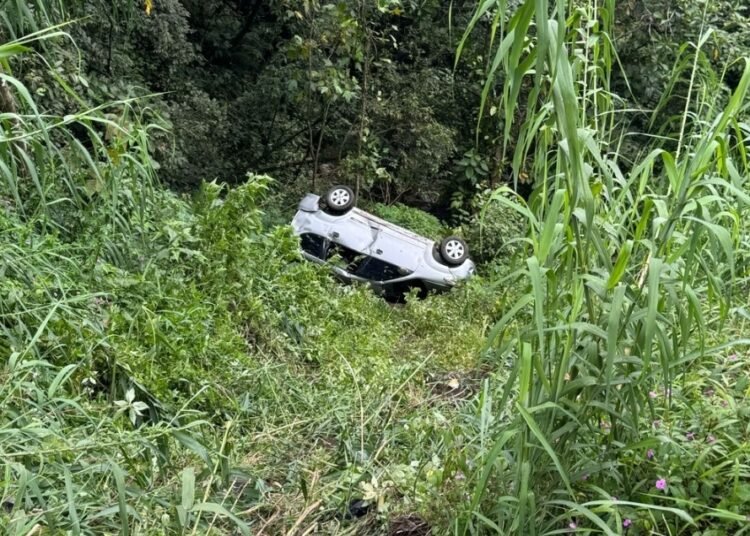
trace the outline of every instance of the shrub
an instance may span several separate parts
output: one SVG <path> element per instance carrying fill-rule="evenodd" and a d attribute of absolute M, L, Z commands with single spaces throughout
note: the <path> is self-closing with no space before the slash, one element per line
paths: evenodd
<path fill-rule="evenodd" d="M 387 205 L 379 203 L 375 203 L 371 207 L 367 207 L 376 215 L 388 221 L 401 226 L 414 232 L 432 239 L 438 241 L 450 234 L 450 230 L 436 217 L 424 211 L 398 203 Z"/>
<path fill-rule="evenodd" d="M 471 214 L 461 226 L 461 232 L 469 243 L 473 258 L 478 262 L 487 264 L 495 260 L 503 264 L 508 264 L 508 259 L 514 255 L 525 235 L 526 225 L 522 217 L 515 211 L 502 204 L 492 200 L 490 191 L 485 191 L 475 196 L 472 202 Z"/>

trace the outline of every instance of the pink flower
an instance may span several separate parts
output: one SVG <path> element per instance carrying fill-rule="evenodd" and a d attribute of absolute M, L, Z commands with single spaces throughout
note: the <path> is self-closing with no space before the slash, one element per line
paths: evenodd
<path fill-rule="evenodd" d="M 654 450 L 652 449 L 648 449 L 646 455 L 649 460 L 654 458 L 655 454 Z"/>
<path fill-rule="evenodd" d="M 695 438 L 695 433 L 691 432 L 688 432 L 686 435 L 686 439 L 689 441 L 693 441 Z"/>
<path fill-rule="evenodd" d="M 624 528 L 628 528 L 632 523 L 631 519 L 627 518 L 623 520 L 623 526 Z"/>
<path fill-rule="evenodd" d="M 665 490 L 667 486 L 667 482 L 666 479 L 658 479 L 655 484 L 655 487 L 660 490 Z"/>
<path fill-rule="evenodd" d="M 649 397 L 652 399 L 654 399 L 658 397 L 658 394 L 654 391 L 649 391 Z"/>
<path fill-rule="evenodd" d="M 581 476 L 581 480 L 585 481 L 588 480 L 589 476 L 588 474 L 584 474 Z"/>
<path fill-rule="evenodd" d="M 577 529 L 577 524 L 574 522 L 570 522 L 568 526 L 569 528 L 573 530 Z"/>
<path fill-rule="evenodd" d="M 707 442 L 710 444 L 714 444 L 716 441 L 716 440 L 715 436 L 711 435 L 710 434 L 707 438 Z"/>
<path fill-rule="evenodd" d="M 738 358 L 737 354 L 735 353 L 736 354 L 732 354 L 728 357 L 729 361 L 733 362 L 737 360 Z"/>
<path fill-rule="evenodd" d="M 714 389 L 710 388 L 704 392 L 704 394 L 706 397 L 710 397 L 714 395 L 715 392 Z"/>

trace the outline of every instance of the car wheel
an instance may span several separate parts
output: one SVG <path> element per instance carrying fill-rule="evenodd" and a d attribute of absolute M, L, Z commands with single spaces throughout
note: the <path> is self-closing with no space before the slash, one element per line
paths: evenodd
<path fill-rule="evenodd" d="M 463 263 L 468 257 L 469 253 L 468 246 L 464 240 L 454 236 L 444 238 L 440 244 L 439 250 L 442 260 L 447 264 L 453 266 L 457 266 Z"/>
<path fill-rule="evenodd" d="M 356 197 L 353 190 L 346 186 L 335 186 L 328 191 L 325 196 L 325 203 L 328 211 L 335 213 L 343 213 L 354 207 L 356 201 Z"/>

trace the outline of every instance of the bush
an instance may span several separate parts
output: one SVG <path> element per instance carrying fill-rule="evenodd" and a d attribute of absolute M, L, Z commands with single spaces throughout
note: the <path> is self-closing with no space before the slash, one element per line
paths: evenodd
<path fill-rule="evenodd" d="M 214 180 L 233 181 L 239 177 L 230 176 L 234 171 L 233 165 L 225 160 L 227 149 L 233 142 L 232 130 L 228 118 L 227 106 L 201 90 L 193 88 L 180 99 L 170 104 L 168 118 L 172 124 L 175 137 L 173 147 L 166 144 L 162 146 L 158 158 L 163 162 L 164 178 L 173 185 L 184 188 L 196 188 L 201 182 Z"/>
<path fill-rule="evenodd" d="M 368 208 L 376 215 L 388 221 L 401 226 L 416 233 L 432 239 L 438 241 L 451 233 L 449 229 L 436 217 L 424 211 L 398 203 L 388 205 L 376 203 Z"/>
<path fill-rule="evenodd" d="M 660 526 L 645 509 L 628 503 L 648 503 L 664 507 L 679 507 L 694 519 L 707 524 L 712 518 L 716 528 L 701 533 L 721 536 L 740 533 L 747 524 L 745 505 L 750 498 L 750 468 L 740 461 L 748 456 L 747 436 L 750 431 L 750 413 L 745 409 L 747 401 L 748 353 L 730 351 L 718 353 L 705 361 L 702 367 L 688 371 L 670 390 L 656 385 L 648 394 L 652 411 L 642 416 L 639 428 L 643 431 L 641 441 L 609 452 L 613 467 L 605 469 L 601 463 L 583 457 L 577 461 L 574 471 L 580 493 L 593 497 L 601 496 L 602 490 L 615 499 L 615 507 L 622 519 L 630 519 L 630 530 L 649 533 Z M 598 434 L 592 434 L 586 441 L 596 449 L 607 452 L 610 440 L 608 423 L 603 421 Z M 676 516 L 667 516 L 675 532 L 688 523 Z"/>
<path fill-rule="evenodd" d="M 0 389 L 9 410 L 0 421 L 0 436 L 20 438 L 11 445 L 0 442 L 0 448 L 13 462 L 4 490 L 17 503 L 10 514 L 0 510 L 0 525 L 25 534 L 39 521 L 53 530 L 117 531 L 127 524 L 153 534 L 178 532 L 187 527 L 204 531 L 213 517 L 199 519 L 198 510 L 176 511 L 190 497 L 206 497 L 211 505 L 221 504 L 231 492 L 234 513 L 263 501 L 267 481 L 282 482 L 289 505 L 280 521 L 288 529 L 294 522 L 299 470 L 327 471 L 337 491 L 316 490 L 330 513 L 348 504 L 350 493 L 362 493 L 362 487 L 350 477 L 379 480 L 386 473 L 404 472 L 393 486 L 418 486 L 419 498 L 403 498 L 390 484 L 381 491 L 389 498 L 381 513 L 434 500 L 434 490 L 410 464 L 412 455 L 436 429 L 431 407 L 412 404 L 412 398 L 425 399 L 433 392 L 425 383 L 426 371 L 471 371 L 480 355 L 487 315 L 499 307 L 497 297 L 476 280 L 451 292 L 393 308 L 362 285 L 344 286 L 335 281 L 327 269 L 301 260 L 298 242 L 288 225 L 268 227 L 262 208 L 271 179 L 254 175 L 235 190 L 209 182 L 190 200 L 156 187 L 145 199 L 135 195 L 137 182 L 131 175 L 121 180 L 116 198 L 120 225 L 113 225 L 108 204 L 89 206 L 85 219 L 72 210 L 64 220 L 78 224 L 66 243 L 51 235 L 40 236 L 36 222 L 21 222 L 14 212 L 2 212 L 0 254 L 4 261 L 0 291 L 0 353 L 9 357 L 0 373 L 5 380 Z M 402 208 L 424 233 L 441 229 L 439 222 L 418 211 Z M 223 513 L 213 528 L 225 535 L 244 525 Z M 25 508 L 39 500 L 59 505 L 46 514 Z M 411 421 L 419 412 L 418 436 L 391 422 Z M 20 430 L 26 423 L 45 422 L 43 435 Z M 366 456 L 380 450 L 385 469 L 371 465 Z M 244 468 L 246 454 L 258 461 L 252 479 Z M 23 483 L 27 477 L 43 483 L 41 495 Z M 382 445 L 382 430 L 399 438 Z M 319 447 L 324 441 L 335 441 L 341 449 Z M 125 504 L 129 516 L 124 516 L 113 504 Z M 60 454 L 48 454 L 50 441 Z M 73 507 L 80 517 L 67 515 Z"/>
<path fill-rule="evenodd" d="M 473 258 L 479 263 L 488 264 L 496 261 L 504 264 L 508 264 L 508 258 L 512 257 L 520 246 L 525 233 L 526 227 L 524 220 L 518 213 L 490 199 L 491 191 L 485 191 L 475 196 L 472 202 L 472 211 L 466 222 L 461 225 L 461 232 L 469 243 Z"/>

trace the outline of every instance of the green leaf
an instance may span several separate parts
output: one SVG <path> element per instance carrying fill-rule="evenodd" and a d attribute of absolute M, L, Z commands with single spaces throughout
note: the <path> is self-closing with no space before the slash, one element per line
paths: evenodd
<path fill-rule="evenodd" d="M 77 368 L 77 364 L 70 364 L 61 369 L 51 383 L 47 391 L 47 395 L 50 399 L 54 398 L 56 393 L 58 389 L 63 383 L 67 382 L 70 377 Z"/>
<path fill-rule="evenodd" d="M 520 404 L 516 402 L 516 407 L 531 431 L 553 462 L 570 496 L 574 496 L 567 473 L 563 467 L 554 450 L 548 442 L 531 414 Z"/>
<path fill-rule="evenodd" d="M 212 463 L 207 448 L 194 437 L 183 431 L 179 430 L 174 430 L 172 434 L 178 442 L 201 458 L 205 463 L 207 467 L 212 467 Z"/>
<path fill-rule="evenodd" d="M 556 231 L 561 231 L 565 222 L 559 225 L 558 221 L 561 215 L 564 216 L 562 212 L 562 206 L 567 192 L 563 189 L 559 189 L 555 191 L 552 202 L 548 210 L 542 229 L 539 244 L 538 260 L 540 265 L 544 266 L 552 247 L 554 237 L 558 234 Z"/>
<path fill-rule="evenodd" d="M 541 268 L 540 268 L 538 259 L 535 257 L 531 257 L 526 260 L 532 287 L 532 291 L 534 298 L 534 319 L 537 332 L 539 351 L 544 353 L 545 349 L 544 331 L 545 303 L 545 286 Z"/>
<path fill-rule="evenodd" d="M 32 51 L 32 49 L 18 43 L 8 43 L 0 46 L 0 62 L 14 56 Z"/>
<path fill-rule="evenodd" d="M 182 471 L 182 494 L 181 505 L 186 511 L 190 511 L 193 506 L 195 498 L 195 477 L 194 470 L 191 466 Z"/>
<path fill-rule="evenodd" d="M 128 536 L 130 527 L 129 523 L 129 511 L 125 486 L 125 475 L 121 468 L 112 461 L 110 465 L 115 481 L 118 497 L 118 508 L 120 519 L 120 532 L 122 536 Z"/>
<path fill-rule="evenodd" d="M 629 265 L 628 265 L 633 246 L 633 240 L 626 240 L 622 246 L 618 255 L 617 259 L 608 279 L 607 286 L 608 290 L 615 288 L 620 282 L 625 272 Z"/>
<path fill-rule="evenodd" d="M 233 521 L 238 530 L 244 535 L 250 536 L 250 530 L 246 523 L 245 523 L 236 516 L 232 514 L 224 507 L 218 504 L 205 502 L 203 503 L 198 503 L 192 507 L 192 512 L 207 512 L 212 513 L 226 517 Z"/>
<path fill-rule="evenodd" d="M 660 282 L 663 263 L 661 259 L 652 256 L 648 268 L 648 304 L 645 322 L 643 349 L 643 361 L 648 367 L 652 355 L 654 334 L 657 329 L 657 318 L 660 295 Z"/>
<path fill-rule="evenodd" d="M 66 466 L 63 469 L 68 510 L 72 527 L 72 532 L 75 534 L 81 534 L 80 521 L 76 505 L 77 493 L 73 486 L 72 475 L 70 471 Z"/>

